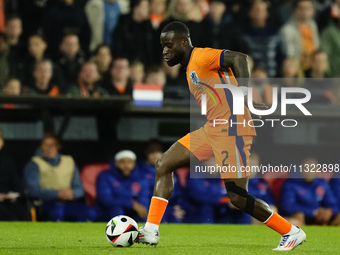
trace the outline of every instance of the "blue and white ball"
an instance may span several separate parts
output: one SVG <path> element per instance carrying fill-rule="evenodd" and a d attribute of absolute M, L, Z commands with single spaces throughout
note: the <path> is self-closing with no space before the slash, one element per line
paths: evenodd
<path fill-rule="evenodd" d="M 106 237 L 109 243 L 114 246 L 117 247 L 128 247 L 132 246 L 138 237 L 138 226 L 136 222 L 131 218 L 122 214 L 111 219 L 108 223 L 106 227 Z"/>

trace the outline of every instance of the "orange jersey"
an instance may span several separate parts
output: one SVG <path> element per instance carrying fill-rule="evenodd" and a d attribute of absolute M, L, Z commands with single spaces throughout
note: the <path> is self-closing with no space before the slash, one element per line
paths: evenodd
<path fill-rule="evenodd" d="M 214 133 L 217 135 L 222 132 L 230 136 L 255 136 L 256 134 L 255 129 L 251 120 L 251 115 L 245 104 L 244 115 L 232 115 L 233 99 L 231 91 L 229 89 L 215 88 L 215 84 L 227 84 L 239 86 L 231 69 L 225 70 L 223 66 L 223 58 L 225 50 L 218 50 L 210 48 L 192 48 L 188 58 L 186 74 L 190 91 L 194 96 L 199 106 L 201 107 L 201 102 L 202 94 L 206 94 L 207 104 L 206 116 L 208 121 L 204 126 L 208 131 L 210 133 Z M 213 127 L 213 123 L 214 119 L 220 119 L 227 120 L 228 124 L 220 124 Z"/>

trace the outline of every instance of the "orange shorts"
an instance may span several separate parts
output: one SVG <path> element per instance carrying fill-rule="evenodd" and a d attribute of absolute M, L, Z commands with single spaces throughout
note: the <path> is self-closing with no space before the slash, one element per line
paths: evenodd
<path fill-rule="evenodd" d="M 216 164 L 217 169 L 221 169 L 220 174 L 222 179 L 244 178 L 250 175 L 250 171 L 246 171 L 246 166 L 249 166 L 249 161 L 250 151 L 253 139 L 253 136 L 223 136 L 209 135 L 203 127 L 190 133 L 177 141 L 191 151 L 198 160 L 202 162 L 215 158 Z"/>

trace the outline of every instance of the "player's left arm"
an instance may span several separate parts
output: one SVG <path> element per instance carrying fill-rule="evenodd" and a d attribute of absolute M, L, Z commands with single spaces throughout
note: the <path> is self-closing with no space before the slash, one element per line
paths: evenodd
<path fill-rule="evenodd" d="M 238 52 L 232 51 L 226 51 L 224 52 L 223 61 L 223 67 L 226 69 L 231 68 L 235 76 L 238 80 L 239 86 L 243 86 L 248 87 L 249 83 L 250 75 L 250 70 L 248 62 L 248 56 L 244 54 Z"/>

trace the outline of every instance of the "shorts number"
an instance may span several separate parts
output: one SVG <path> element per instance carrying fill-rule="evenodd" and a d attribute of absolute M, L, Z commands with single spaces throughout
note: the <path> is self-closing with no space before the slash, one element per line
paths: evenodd
<path fill-rule="evenodd" d="M 225 154 L 225 156 L 222 162 L 223 166 L 228 166 L 230 165 L 225 163 L 228 158 L 228 151 L 222 151 L 221 155 L 222 154 Z"/>

